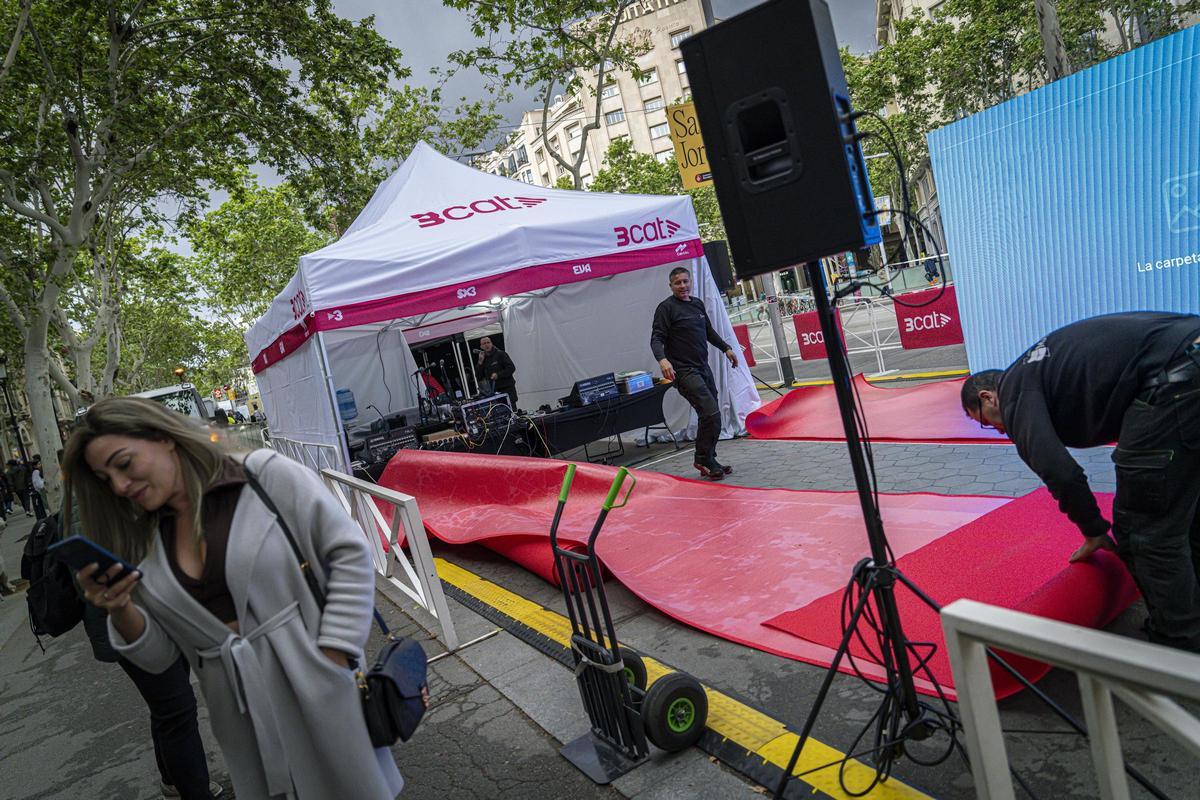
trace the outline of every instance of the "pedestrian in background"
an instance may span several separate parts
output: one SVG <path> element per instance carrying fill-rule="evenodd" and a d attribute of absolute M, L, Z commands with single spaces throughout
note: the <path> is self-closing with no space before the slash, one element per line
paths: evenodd
<path fill-rule="evenodd" d="M 0 473 L 0 517 L 5 518 L 12 513 L 12 489 L 5 473 Z"/>
<path fill-rule="evenodd" d="M 389 748 L 372 748 L 350 659 L 361 661 L 371 622 L 375 588 L 371 556 L 361 531 L 314 472 L 269 449 L 241 457 L 226 455 L 200 426 L 154 402 L 136 398 L 109 398 L 94 405 L 81 419 L 65 450 L 64 467 L 68 496 L 77 498 L 84 530 L 99 543 L 139 568 L 110 587 L 97 583 L 94 564 L 77 573 L 87 600 L 109 612 L 108 633 L 115 650 L 143 669 L 155 673 L 169 668 L 183 654 L 197 675 L 237 796 L 244 798 L 394 798 L 404 785 Z M 285 523 L 326 597 L 324 608 L 318 606 L 280 523 Z"/>
<path fill-rule="evenodd" d="M 29 503 L 29 471 L 26 465 L 14 458 L 7 462 L 8 466 L 5 472 L 6 477 L 12 490 L 21 504 L 27 516 L 32 516 Z"/>
<path fill-rule="evenodd" d="M 35 455 L 31 464 L 30 481 L 30 501 L 37 519 L 42 519 L 47 516 L 45 508 L 47 504 L 46 499 L 44 475 L 40 455 Z"/>

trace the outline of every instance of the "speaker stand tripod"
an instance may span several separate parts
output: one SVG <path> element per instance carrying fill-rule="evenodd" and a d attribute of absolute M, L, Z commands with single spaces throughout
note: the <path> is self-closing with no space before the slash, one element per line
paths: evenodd
<path fill-rule="evenodd" d="M 895 599 L 894 588 L 899 581 L 931 609 L 940 612 L 941 606 L 898 570 L 891 556 L 868 470 L 859 428 L 852 380 L 841 334 L 837 326 L 820 261 L 805 264 L 822 330 L 858 495 L 866 527 L 871 556 L 860 561 L 854 568 L 854 578 L 862 591 L 846 624 L 842 639 L 805 721 L 790 759 L 781 777 L 774 796 L 778 800 L 783 797 L 795 766 L 822 709 L 835 676 L 870 602 L 874 601 L 883 646 L 879 655 L 885 672 L 884 681 L 902 709 L 904 723 L 880 750 L 887 762 L 903 753 L 904 742 L 927 739 L 935 730 L 930 716 L 917 699 L 912 668 L 908 655 L 910 642 L 905 638 Z M 988 647 L 989 658 L 1028 689 L 1056 715 L 1081 735 L 1087 736 L 1086 727 Z M 1168 796 L 1131 765 L 1125 764 L 1125 772 L 1158 800 L 1169 800 Z"/>

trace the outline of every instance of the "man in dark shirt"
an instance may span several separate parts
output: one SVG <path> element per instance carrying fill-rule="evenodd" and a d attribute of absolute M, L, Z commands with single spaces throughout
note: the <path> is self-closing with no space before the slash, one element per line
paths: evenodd
<path fill-rule="evenodd" d="M 512 410 L 517 410 L 517 394 L 515 386 L 515 366 L 510 356 L 500 349 L 495 347 L 489 337 L 485 337 L 480 340 L 481 350 L 478 354 L 478 373 L 482 379 L 491 381 L 495 393 L 506 393 L 510 396 Z"/>
<path fill-rule="evenodd" d="M 695 446 L 695 466 L 702 476 L 714 480 L 719 480 L 733 470 L 716 461 L 716 445 L 720 432 L 720 412 L 715 382 L 707 361 L 707 347 L 710 343 L 724 353 L 735 368 L 738 362 L 734 350 L 721 339 L 713 328 L 701 300 L 690 296 L 690 273 L 686 268 L 678 267 L 670 271 L 669 280 L 672 296 L 661 302 L 655 312 L 652 325 L 651 348 L 666 380 L 674 381 L 677 389 L 698 414 L 698 425 Z"/>
<path fill-rule="evenodd" d="M 1108 528 L 1082 470 L 1065 447 L 1093 447 L 1117 441 L 1113 457 L 1117 486 L 1112 525 L 1117 550 L 1138 583 L 1150 612 L 1150 640 L 1200 653 L 1200 316 L 1151 312 L 1099 316 L 1068 325 L 1041 339 L 1005 370 L 989 370 L 969 376 L 962 389 L 962 407 L 971 418 L 1010 436 L 1020 456 L 1044 481 L 1062 509 L 1087 538 L 1069 559 L 1077 562 L 1099 549 L 1113 549 Z"/>

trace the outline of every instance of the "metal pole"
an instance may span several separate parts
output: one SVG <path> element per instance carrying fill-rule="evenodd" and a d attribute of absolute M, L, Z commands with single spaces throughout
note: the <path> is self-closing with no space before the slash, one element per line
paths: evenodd
<path fill-rule="evenodd" d="M 794 381 L 794 373 L 791 361 L 791 356 L 783 326 L 777 296 L 771 295 L 767 301 L 768 319 L 775 345 L 781 378 L 783 385 L 790 388 Z"/>

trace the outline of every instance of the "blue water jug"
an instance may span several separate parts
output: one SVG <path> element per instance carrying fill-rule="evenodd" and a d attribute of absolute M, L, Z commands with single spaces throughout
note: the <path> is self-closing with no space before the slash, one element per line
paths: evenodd
<path fill-rule="evenodd" d="M 355 419 L 358 415 L 355 399 L 351 390 L 345 389 L 337 389 L 336 394 L 340 418 L 345 422 Z"/>

